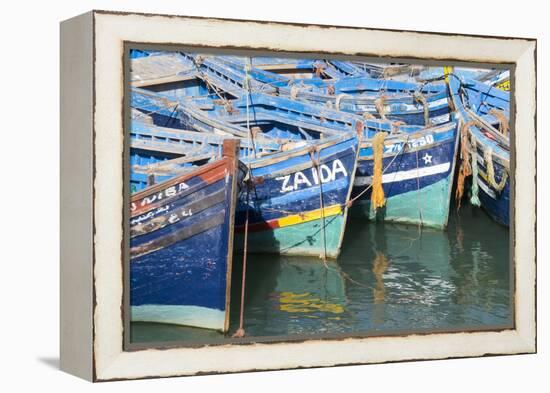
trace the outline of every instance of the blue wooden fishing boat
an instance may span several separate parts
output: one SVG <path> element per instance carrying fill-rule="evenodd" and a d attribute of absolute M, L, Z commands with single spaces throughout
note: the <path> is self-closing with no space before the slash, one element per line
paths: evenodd
<path fill-rule="evenodd" d="M 509 119 L 510 115 L 510 93 L 495 87 L 490 84 L 486 84 L 472 79 L 463 78 L 459 78 L 462 92 L 462 98 L 465 106 L 472 110 L 475 114 L 483 116 L 489 114 L 493 114 L 501 112 Z M 456 75 L 452 77 L 458 83 Z"/>
<path fill-rule="evenodd" d="M 329 67 L 335 69 L 338 73 L 339 77 L 354 77 L 359 76 L 366 77 L 370 77 L 369 72 L 364 68 L 352 62 L 336 60 L 332 60 L 325 60 Z"/>
<path fill-rule="evenodd" d="M 248 252 L 273 253 L 291 255 L 307 255 L 336 258 L 339 254 L 343 238 L 347 216 L 347 208 L 355 173 L 358 151 L 358 136 L 349 133 L 322 140 L 316 140 L 293 149 L 255 159 L 243 160 L 249 169 L 247 187 L 240 192 L 236 216 L 237 247 L 242 247 L 243 232 L 248 232 Z"/>
<path fill-rule="evenodd" d="M 155 125 L 164 127 L 187 130 L 193 130 L 228 137 L 232 137 L 247 138 L 249 133 L 247 128 L 221 120 L 216 116 L 212 116 L 212 112 L 215 108 L 215 104 L 210 100 L 205 100 L 201 99 L 195 100 L 189 99 L 179 100 L 168 96 L 163 93 L 154 92 L 139 88 L 132 88 L 131 93 L 131 100 L 130 104 L 133 109 L 145 116 Z M 272 143 L 278 143 L 278 141 L 264 134 L 260 134 L 254 139 L 259 142 Z M 230 111 L 226 106 L 225 111 Z"/>
<path fill-rule="evenodd" d="M 210 82 L 223 91 L 242 98 L 246 92 L 243 88 L 247 74 L 252 79 L 251 91 L 281 96 L 310 103 L 324 108 L 340 110 L 361 115 L 368 115 L 402 121 L 408 124 L 416 124 L 441 123 L 449 120 L 449 112 L 446 88 L 445 83 L 419 84 L 369 78 L 357 73 L 353 76 L 342 75 L 340 79 L 328 80 L 317 78 L 293 79 L 253 67 L 241 60 L 225 57 L 205 58 L 201 65 Z M 345 62 L 335 62 L 342 67 Z"/>
<path fill-rule="evenodd" d="M 301 81 L 286 87 L 280 87 L 279 91 L 281 95 L 289 96 L 318 105 L 356 114 L 371 117 L 401 121 L 407 124 L 416 125 L 425 125 L 429 123 L 441 123 L 449 120 L 449 111 L 446 91 L 444 84 L 436 84 L 422 85 L 398 81 L 384 80 L 361 77 L 346 77 L 333 82 L 327 82 L 313 86 L 307 81 Z"/>
<path fill-rule="evenodd" d="M 498 70 L 498 72 L 490 79 L 488 81 L 491 85 L 499 89 L 504 91 L 509 92 L 511 88 L 510 74 L 510 70 Z"/>
<path fill-rule="evenodd" d="M 230 286 L 233 246 L 234 216 L 239 178 L 238 161 L 238 140 L 225 140 L 223 158 L 180 174 L 172 174 L 170 179 L 149 186 L 133 194 L 131 198 L 130 237 L 130 290 L 131 320 L 175 324 L 227 331 L 229 322 Z"/>
<path fill-rule="evenodd" d="M 480 116 L 473 110 L 466 106 L 469 84 L 463 84 L 459 78 L 450 76 L 448 80 L 452 101 L 461 122 L 461 142 L 463 146 L 461 150 L 461 171 L 464 177 L 472 175 L 472 182 L 470 202 L 475 205 L 480 206 L 497 222 L 503 225 L 509 226 L 510 196 L 510 156 L 508 135 L 498 130 L 490 124 L 495 121 L 489 115 Z"/>
<path fill-rule="evenodd" d="M 187 91 L 188 94 L 199 95 L 202 93 L 197 84 L 192 83 L 197 80 L 197 71 L 193 63 L 184 56 L 177 52 L 165 53 L 134 58 L 130 63 L 131 86 L 146 88 L 156 91 L 160 89 L 165 91 L 170 90 Z M 189 91 L 192 85 L 197 86 L 193 91 Z"/>
<path fill-rule="evenodd" d="M 424 68 L 424 66 L 412 64 L 394 63 L 373 63 L 358 61 L 351 61 L 349 62 L 368 72 L 370 77 L 380 79 L 409 79 L 418 75 Z"/>
<path fill-rule="evenodd" d="M 277 325 L 281 334 L 292 335 L 304 334 L 304 325 L 307 324 L 307 331 L 312 333 L 330 330 L 345 331 L 347 322 L 342 316 L 348 311 L 349 300 L 346 296 L 346 282 L 340 264 L 335 260 L 327 260 L 323 265 L 317 258 L 297 257 L 274 258 L 264 255 L 265 263 L 258 263 L 250 268 L 255 279 L 246 284 L 248 290 L 255 295 L 247 298 L 247 315 L 254 314 L 258 305 L 265 307 L 266 299 L 269 305 L 268 310 L 262 318 L 255 318 L 253 323 L 249 324 L 246 329 L 247 334 L 254 336 L 259 333 L 268 331 Z"/>
<path fill-rule="evenodd" d="M 453 121 L 437 126 L 419 129 L 415 132 L 398 132 L 381 139 L 377 156 L 375 137 L 362 141 L 352 197 L 354 201 L 351 215 L 387 221 L 441 228 L 445 228 L 447 224 L 451 192 L 455 170 L 458 139 L 457 123 Z M 383 190 L 381 206 L 374 206 L 371 202 L 373 192 L 380 192 L 380 186 Z"/>
<path fill-rule="evenodd" d="M 134 120 L 131 125 L 130 130 L 131 145 L 133 149 L 139 149 L 153 151 L 157 151 L 162 144 L 162 151 L 172 150 L 176 154 L 182 155 L 187 154 L 191 151 L 207 152 L 213 157 L 221 157 L 223 142 L 227 138 L 226 136 L 209 133 L 184 130 L 157 126 Z M 240 156 L 243 157 L 253 154 L 260 156 L 280 151 L 283 147 L 279 143 L 267 140 L 262 140 L 251 142 L 246 139 L 240 139 Z"/>

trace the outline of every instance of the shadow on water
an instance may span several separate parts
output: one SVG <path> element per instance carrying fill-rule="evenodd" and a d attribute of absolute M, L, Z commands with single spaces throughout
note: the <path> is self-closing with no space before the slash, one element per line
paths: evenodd
<path fill-rule="evenodd" d="M 465 204 L 458 215 L 453 207 L 447 230 L 443 231 L 355 219 L 348 220 L 342 252 L 337 261 L 329 261 L 326 265 L 318 258 L 286 257 L 276 255 L 248 254 L 244 325 L 248 337 L 327 334 L 336 333 L 374 333 L 398 331 L 427 331 L 437 329 L 481 329 L 510 327 L 512 315 L 509 262 L 509 230 L 495 223 L 480 209 Z M 139 341 L 188 341 L 224 337 L 219 333 L 198 329 L 148 324 L 133 324 L 132 329 Z M 234 259 L 230 335 L 238 328 L 242 255 L 236 254 Z"/>

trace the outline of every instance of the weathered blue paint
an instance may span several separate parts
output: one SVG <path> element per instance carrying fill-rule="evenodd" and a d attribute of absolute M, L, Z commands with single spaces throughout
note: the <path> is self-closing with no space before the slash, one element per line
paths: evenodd
<path fill-rule="evenodd" d="M 326 255 L 335 258 L 339 254 L 345 226 L 347 211 L 347 204 L 354 178 L 358 151 L 358 140 L 356 136 L 348 134 L 326 140 L 316 141 L 306 146 L 245 162 L 251 169 L 252 186 L 247 190 L 243 188 L 240 194 L 236 215 L 237 231 L 243 231 L 248 209 L 249 221 L 249 244 L 254 252 L 276 252 L 294 255 L 320 255 L 324 253 L 323 246 L 327 246 Z M 313 221 L 304 222 L 300 217 L 320 210 L 322 205 L 326 210 L 326 217 L 317 215 Z M 335 241 L 328 241 L 323 245 L 324 236 Z M 289 216 L 292 222 L 288 223 Z"/>
<path fill-rule="evenodd" d="M 385 116 L 390 119 L 403 121 L 409 124 L 425 124 L 423 104 L 412 95 L 421 92 L 425 97 L 429 110 L 429 117 L 435 119 L 442 118 L 438 122 L 447 121 L 449 110 L 445 85 L 441 83 L 435 83 L 423 85 L 389 80 L 382 80 L 365 77 L 365 73 L 351 63 L 339 62 L 318 62 L 317 66 L 326 71 L 333 70 L 338 74 L 335 64 L 350 73 L 355 72 L 354 76 L 336 75 L 342 77 L 333 81 L 318 78 L 302 79 L 291 79 L 263 70 L 248 66 L 248 71 L 244 62 L 225 57 L 221 59 L 217 58 L 207 58 L 201 61 L 201 67 L 208 76 L 210 82 L 223 91 L 230 93 L 234 96 L 242 98 L 246 92 L 243 88 L 247 72 L 250 78 L 250 87 L 251 91 L 290 97 L 315 104 L 361 115 L 365 113 L 378 114 L 375 102 L 380 96 L 384 96 L 386 101 L 385 110 Z"/>
<path fill-rule="evenodd" d="M 131 98 L 130 103 L 131 107 L 148 116 L 155 125 L 179 129 L 194 130 L 203 132 L 214 133 L 229 137 L 233 136 L 243 138 L 248 137 L 248 129 L 223 121 L 203 110 L 199 104 L 191 100 L 179 101 L 172 98 L 161 93 L 152 92 L 144 89 L 137 88 L 133 88 L 131 92 Z M 261 141 L 269 136 L 260 135 L 255 139 Z"/>
<path fill-rule="evenodd" d="M 501 224 L 508 226 L 510 205 L 509 196 L 509 174 L 510 162 L 509 139 L 500 133 L 489 124 L 493 119 L 488 116 L 479 116 L 475 113 L 475 109 L 469 110 L 464 103 L 469 103 L 472 96 L 470 87 L 466 87 L 462 80 L 456 77 L 451 77 L 448 82 L 454 107 L 456 108 L 457 114 L 463 123 L 476 122 L 468 130 L 469 138 L 475 140 L 477 148 L 477 159 L 479 171 L 478 178 L 472 180 L 477 182 L 479 189 L 478 194 L 482 207 L 493 219 Z M 493 164 L 495 181 L 499 184 L 504 176 L 508 176 L 503 189 L 499 191 L 488 182 L 486 169 L 485 154 L 490 149 Z M 493 88 L 489 91 L 494 92 L 499 89 Z M 479 91 L 488 91 L 480 88 Z M 500 92 L 499 96 L 504 97 Z M 471 161 L 471 156 L 467 158 Z"/>
<path fill-rule="evenodd" d="M 132 320 L 178 324 L 226 331 L 228 327 L 229 303 L 228 278 L 230 278 L 233 235 L 233 223 L 237 178 L 235 160 L 226 157 L 188 173 L 149 187 L 132 196 L 130 227 L 130 299 Z"/>
<path fill-rule="evenodd" d="M 149 56 L 149 52 L 147 51 L 135 49 L 130 49 L 130 51 L 129 55 L 130 59 L 135 59 Z"/>
<path fill-rule="evenodd" d="M 461 87 L 464 93 L 463 97 L 465 105 L 479 115 L 487 115 L 491 109 L 497 109 L 504 112 L 509 119 L 510 105 L 510 93 L 478 81 L 464 78 L 465 79 L 461 79 Z M 450 78 L 454 80 L 453 84 L 457 82 L 457 78 Z"/>
<path fill-rule="evenodd" d="M 485 146 L 481 143 L 478 147 L 478 163 L 480 174 L 477 179 L 479 187 L 478 195 L 484 210 L 497 222 L 502 225 L 509 226 L 510 202 L 509 198 L 510 192 L 510 184 L 508 179 L 502 192 L 494 189 L 483 175 L 486 174 L 486 167 L 483 155 Z M 496 181 L 500 182 L 503 176 L 508 176 L 509 170 L 507 166 L 509 163 L 493 156 L 493 163 Z"/>

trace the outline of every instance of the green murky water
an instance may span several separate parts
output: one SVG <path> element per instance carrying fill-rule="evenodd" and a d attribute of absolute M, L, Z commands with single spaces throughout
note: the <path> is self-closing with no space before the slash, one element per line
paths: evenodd
<path fill-rule="evenodd" d="M 509 230 L 495 223 L 481 210 L 467 205 L 462 207 L 458 216 L 453 208 L 447 232 L 407 226 L 352 220 L 348 221 L 342 253 L 338 260 L 324 264 L 320 259 L 263 255 L 249 255 L 244 321 L 247 338 L 267 337 L 280 338 L 341 334 L 379 334 L 464 329 L 480 330 L 511 327 L 512 321 L 511 289 L 509 255 Z M 228 336 L 213 331 L 152 323 L 133 323 L 131 327 L 131 341 L 136 343 L 157 342 L 183 342 L 187 343 L 226 340 L 238 328 L 240 299 L 241 257 L 236 255 L 233 283 L 231 326 Z"/>

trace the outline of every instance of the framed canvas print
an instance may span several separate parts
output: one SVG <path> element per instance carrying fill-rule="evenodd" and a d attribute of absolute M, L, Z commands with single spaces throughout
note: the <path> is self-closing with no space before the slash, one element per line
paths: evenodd
<path fill-rule="evenodd" d="M 343 27 L 93 11 L 61 23 L 61 369 L 89 380 L 98 381 L 509 354 L 536 352 L 536 100 L 536 40 Z"/>

